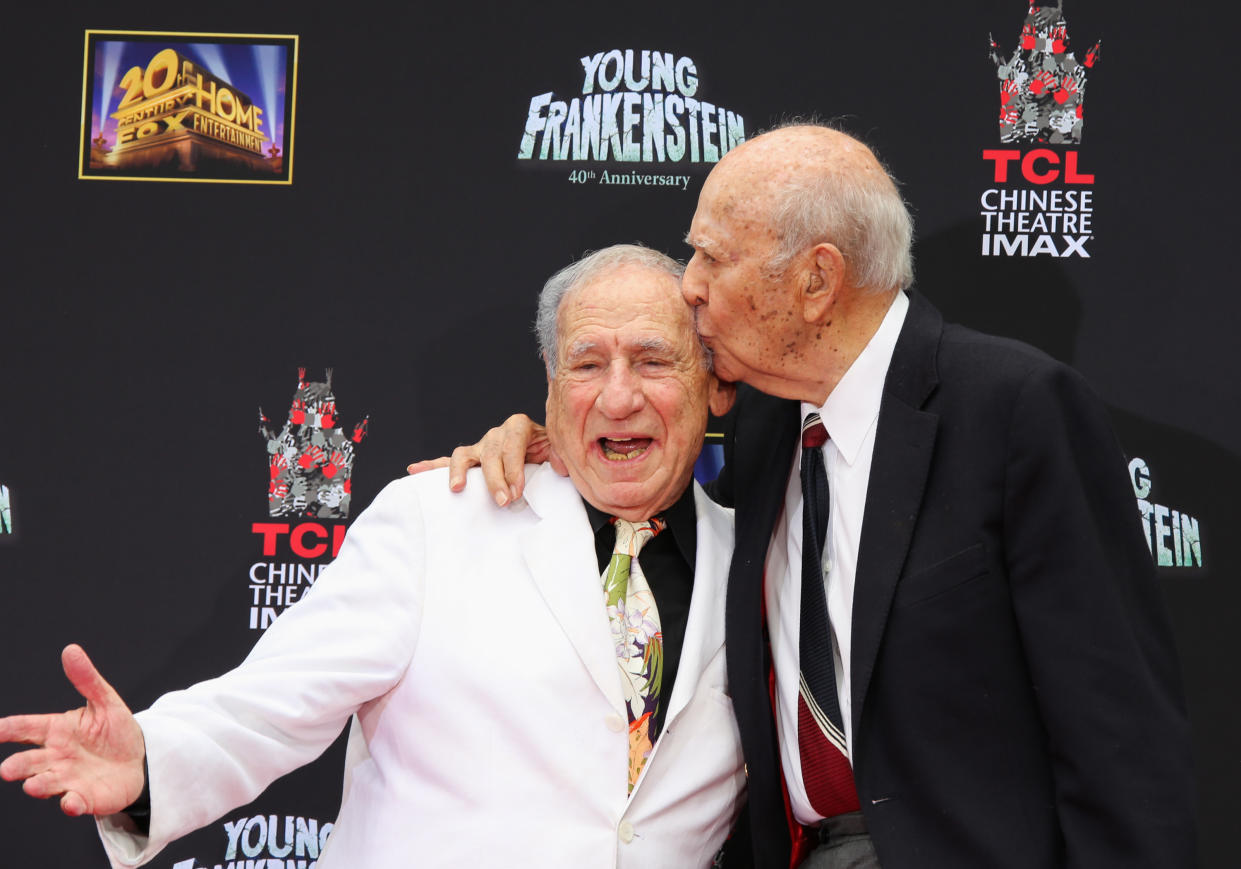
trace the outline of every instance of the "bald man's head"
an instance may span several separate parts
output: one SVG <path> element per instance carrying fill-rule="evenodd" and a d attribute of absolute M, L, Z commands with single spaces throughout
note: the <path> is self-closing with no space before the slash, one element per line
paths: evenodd
<path fill-rule="evenodd" d="M 844 132 L 817 125 L 792 125 L 761 134 L 729 152 L 712 171 L 704 185 L 700 202 L 710 198 L 718 208 L 743 212 L 746 217 L 762 223 L 777 245 L 767 267 L 778 271 L 809 246 L 826 240 L 842 251 L 853 285 L 877 292 L 907 288 L 912 282 L 912 221 L 893 179 L 869 148 Z"/>

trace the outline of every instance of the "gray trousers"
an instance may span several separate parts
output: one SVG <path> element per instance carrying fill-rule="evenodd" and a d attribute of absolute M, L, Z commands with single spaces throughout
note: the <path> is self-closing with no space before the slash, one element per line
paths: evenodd
<path fill-rule="evenodd" d="M 799 869 L 880 869 L 880 865 L 860 811 L 826 819 L 820 831 L 820 843 L 800 865 Z"/>

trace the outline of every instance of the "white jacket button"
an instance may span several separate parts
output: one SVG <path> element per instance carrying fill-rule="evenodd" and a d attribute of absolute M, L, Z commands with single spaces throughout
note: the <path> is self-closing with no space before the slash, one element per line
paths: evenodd
<path fill-rule="evenodd" d="M 628 844 L 633 840 L 635 833 L 633 825 L 628 821 L 622 821 L 618 828 L 618 836 L 621 842 Z"/>

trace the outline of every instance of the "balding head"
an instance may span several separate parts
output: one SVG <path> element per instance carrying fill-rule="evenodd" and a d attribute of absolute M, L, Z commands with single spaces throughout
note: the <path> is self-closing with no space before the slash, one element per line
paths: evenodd
<path fill-rule="evenodd" d="M 852 284 L 876 292 L 907 288 L 912 282 L 912 220 L 892 178 L 869 148 L 845 133 L 824 126 L 792 125 L 763 134 L 730 151 L 713 170 L 702 190 L 746 209 L 767 227 L 777 247 L 767 267 L 779 271 L 808 246 L 825 241 L 834 244 L 843 254 Z"/>

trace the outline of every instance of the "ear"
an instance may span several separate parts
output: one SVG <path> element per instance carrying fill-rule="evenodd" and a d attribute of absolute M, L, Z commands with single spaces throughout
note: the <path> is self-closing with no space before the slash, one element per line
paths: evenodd
<path fill-rule="evenodd" d="M 801 295 L 803 306 L 803 318 L 808 323 L 822 323 L 829 320 L 837 295 L 845 280 L 845 263 L 843 255 L 834 244 L 822 242 L 813 247 L 809 254 L 808 268 L 803 274 L 798 276 L 798 280 L 804 282 Z"/>
<path fill-rule="evenodd" d="M 722 417 L 730 411 L 735 401 L 736 395 L 736 384 L 719 380 L 713 373 L 710 377 L 708 404 L 711 413 L 717 417 Z"/>

